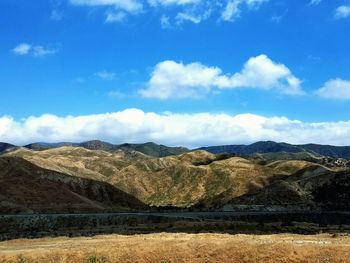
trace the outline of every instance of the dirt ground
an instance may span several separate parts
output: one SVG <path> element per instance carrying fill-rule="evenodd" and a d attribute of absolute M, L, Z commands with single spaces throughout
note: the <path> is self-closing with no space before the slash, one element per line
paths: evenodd
<path fill-rule="evenodd" d="M 276 262 L 292 263 L 297 262 L 313 262 L 317 263 L 336 262 L 350 262 L 350 236 L 336 235 L 317 235 L 313 236 L 291 235 L 237 235 L 215 234 L 178 234 L 162 233 L 155 234 L 127 236 L 117 235 L 108 235 L 92 237 L 70 238 L 63 237 L 59 238 L 45 238 L 29 240 L 24 239 L 0 242 L 0 262 L 19 262 L 23 263 L 40 262 L 98 262 L 102 263 L 109 262 L 138 262 L 142 263 L 147 262 L 167 263 L 176 262 L 261 262 L 265 263 Z"/>

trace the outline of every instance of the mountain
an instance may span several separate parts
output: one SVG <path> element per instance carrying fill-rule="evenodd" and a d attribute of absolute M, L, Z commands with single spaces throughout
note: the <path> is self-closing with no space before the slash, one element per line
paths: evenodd
<path fill-rule="evenodd" d="M 54 143 L 36 142 L 38 143 L 34 143 L 23 146 L 25 148 L 26 148 L 39 151 L 42 150 L 50 149 L 55 148 L 67 146 L 76 146 L 80 145 L 76 143 L 62 142 L 58 143 Z"/>
<path fill-rule="evenodd" d="M 144 204 L 132 196 L 127 194 L 107 183 L 89 179 L 73 176 L 42 168 L 31 163 L 21 158 L 13 157 L 0 157 L 0 213 L 74 213 L 97 212 L 120 211 L 129 211 L 133 209 L 141 210 L 147 208 Z"/>
<path fill-rule="evenodd" d="M 172 155 L 176 155 L 190 151 L 186 148 L 182 147 L 169 147 L 162 145 L 160 145 L 150 142 L 142 144 L 126 144 L 116 145 L 109 143 L 97 140 L 91 140 L 93 141 L 88 141 L 80 143 L 72 143 L 68 142 L 56 143 L 36 143 L 25 145 L 24 147 L 29 149 L 36 150 L 44 150 L 61 147 L 67 146 L 76 147 L 82 147 L 91 150 L 116 151 L 120 150 L 127 151 L 136 151 L 155 157 L 163 157 Z"/>
<path fill-rule="evenodd" d="M 0 154 L 9 150 L 12 149 L 16 148 L 16 146 L 11 144 L 0 142 Z"/>
<path fill-rule="evenodd" d="M 177 155 L 188 152 L 190 150 L 184 147 L 170 147 L 162 145 L 159 145 L 152 142 L 147 142 L 149 143 L 139 144 L 123 144 L 116 146 L 121 150 L 126 150 L 131 151 L 131 150 L 140 152 L 150 156 L 159 157 L 164 157 L 173 155 Z"/>
<path fill-rule="evenodd" d="M 282 157 L 280 156 L 274 156 L 274 154 L 279 153 L 284 153 L 284 159 L 313 159 L 323 157 L 339 158 L 350 159 L 350 146 L 339 146 L 319 145 L 315 144 L 295 145 L 284 143 L 278 143 L 270 141 L 260 142 L 254 143 L 250 145 L 227 145 L 221 146 L 203 147 L 199 149 L 204 150 L 215 154 L 220 153 L 229 153 L 241 155 L 250 155 L 261 156 L 265 157 L 272 159 L 277 159 Z"/>

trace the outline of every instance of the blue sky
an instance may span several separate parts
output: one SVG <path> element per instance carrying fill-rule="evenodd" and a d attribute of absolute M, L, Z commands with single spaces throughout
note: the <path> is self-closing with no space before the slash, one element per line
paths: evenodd
<path fill-rule="evenodd" d="M 271 139 L 288 141 L 296 143 L 311 142 L 342 144 L 349 144 L 350 116 L 350 38 L 348 33 L 350 25 L 350 0 L 300 0 L 296 1 L 278 0 L 107 0 L 1 0 L 0 7 L 2 14 L 0 20 L 0 79 L 1 87 L 0 122 L 0 140 L 22 143 L 34 140 L 55 141 L 64 140 L 105 139 L 113 142 L 153 140 L 158 142 L 194 146 L 205 144 L 250 142 L 261 139 Z M 139 128 L 123 135 L 114 131 L 116 125 L 127 125 L 121 121 L 108 125 L 112 135 L 108 135 L 93 127 L 88 128 L 94 131 L 83 136 L 82 127 L 73 134 L 66 134 L 56 122 L 40 122 L 48 113 L 63 123 L 71 116 L 104 116 L 108 113 L 130 113 L 130 109 L 137 109 L 145 115 L 154 114 L 161 119 L 166 116 L 175 116 L 197 118 L 199 114 L 209 114 L 211 119 L 223 115 L 233 118 L 240 116 L 256 116 L 270 120 L 275 118 L 286 119 L 291 123 L 300 122 L 295 134 L 305 131 L 310 136 L 288 136 L 275 127 L 265 133 L 266 124 L 258 127 L 256 134 L 248 134 L 249 125 L 241 125 L 244 131 L 225 135 L 227 140 L 195 138 L 183 141 L 160 136 L 169 128 L 164 120 L 159 121 L 163 128 L 159 128 L 157 135 L 153 134 L 154 126 L 145 127 L 135 121 Z M 329 130 L 315 133 L 314 125 L 326 124 L 337 125 L 334 138 L 328 138 Z M 33 119 L 37 120 L 30 135 L 25 134 L 27 124 Z M 221 137 L 220 132 L 208 136 Z M 229 128 L 224 125 L 215 132 Z M 197 133 L 208 134 L 204 128 Z M 13 136 L 13 129 L 17 129 L 18 134 Z M 207 126 L 204 120 L 199 125 Z"/>

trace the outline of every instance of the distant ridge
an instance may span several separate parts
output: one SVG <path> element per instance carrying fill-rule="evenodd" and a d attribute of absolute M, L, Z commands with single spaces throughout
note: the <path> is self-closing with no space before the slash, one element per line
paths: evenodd
<path fill-rule="evenodd" d="M 285 143 L 279 143 L 272 141 L 261 141 L 248 145 L 222 145 L 218 146 L 202 147 L 194 150 L 204 150 L 214 154 L 224 153 L 235 154 L 243 156 L 259 156 L 269 160 L 278 159 L 299 159 L 312 160 L 316 158 L 326 157 L 337 158 L 350 159 L 350 146 L 337 146 L 313 144 L 296 145 Z M 170 147 L 150 142 L 138 144 L 134 144 L 126 143 L 118 145 L 98 140 L 92 140 L 80 143 L 65 142 L 51 143 L 39 142 L 30 144 L 23 146 L 25 148 L 38 151 L 66 146 L 71 147 L 82 147 L 91 150 L 116 151 L 120 150 L 127 151 L 137 151 L 153 157 L 163 157 L 182 154 L 192 151 L 184 147 Z M 0 142 L 0 154 L 9 151 L 19 148 L 19 147 L 11 144 Z"/>
<path fill-rule="evenodd" d="M 338 146 L 322 145 L 314 144 L 294 145 L 286 143 L 279 143 L 271 141 L 262 141 L 247 145 L 227 145 L 206 147 L 198 148 L 201 150 L 205 150 L 211 153 L 217 154 L 220 153 L 226 153 L 242 155 L 263 155 L 271 156 L 271 154 L 280 153 L 288 153 L 292 156 L 298 154 L 310 155 L 319 157 L 324 156 L 334 158 L 339 158 L 350 159 L 350 146 Z"/>
<path fill-rule="evenodd" d="M 133 151 L 137 151 L 150 156 L 157 157 L 164 157 L 172 155 L 176 155 L 188 152 L 189 149 L 182 147 L 170 147 L 156 144 L 152 142 L 149 142 L 141 144 L 130 144 L 126 143 L 124 144 L 116 145 L 106 142 L 98 140 L 85 141 L 87 142 L 77 143 L 64 142 L 58 143 L 44 143 L 42 142 L 25 145 L 24 147 L 29 149 L 36 150 L 45 150 L 64 146 L 81 147 L 91 150 L 118 151 L 116 150 Z"/>

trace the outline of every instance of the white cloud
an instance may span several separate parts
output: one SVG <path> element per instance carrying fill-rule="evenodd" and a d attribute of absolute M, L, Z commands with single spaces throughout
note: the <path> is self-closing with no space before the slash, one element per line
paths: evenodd
<path fill-rule="evenodd" d="M 50 17 L 51 20 L 56 21 L 61 21 L 63 18 L 63 12 L 62 12 L 58 10 L 52 10 Z"/>
<path fill-rule="evenodd" d="M 246 5 L 249 9 L 256 9 L 262 4 L 269 1 L 270 0 L 227 0 L 225 7 L 222 12 L 221 15 L 221 19 L 224 21 L 232 22 L 233 21 L 237 18 L 239 18 L 241 13 L 242 5 Z"/>
<path fill-rule="evenodd" d="M 15 54 L 20 55 L 32 55 L 36 57 L 41 57 L 57 53 L 59 51 L 56 49 L 52 49 L 46 48 L 40 45 L 33 45 L 25 43 L 22 43 L 17 46 L 12 50 Z"/>
<path fill-rule="evenodd" d="M 114 72 L 104 71 L 106 70 L 95 73 L 95 75 L 104 80 L 113 80 L 115 78 L 116 74 Z"/>
<path fill-rule="evenodd" d="M 13 52 L 16 54 L 21 55 L 25 55 L 29 54 L 30 50 L 31 52 L 32 46 L 26 43 L 21 43 L 23 44 L 20 44 L 13 49 Z"/>
<path fill-rule="evenodd" d="M 160 23 L 162 28 L 165 29 L 173 28 L 172 27 L 170 22 L 170 18 L 166 15 L 163 14 L 160 19 Z"/>
<path fill-rule="evenodd" d="M 124 12 L 119 11 L 117 12 L 109 12 L 111 11 L 107 12 L 105 22 L 108 23 L 119 23 L 125 21 L 127 14 Z"/>
<path fill-rule="evenodd" d="M 210 17 L 211 10 L 209 10 L 203 14 L 199 15 L 192 14 L 188 12 L 182 12 L 178 13 L 175 19 L 177 24 L 181 24 L 187 21 L 191 22 L 195 24 L 198 24 L 204 20 L 208 19 L 209 15 Z"/>
<path fill-rule="evenodd" d="M 301 81 L 291 73 L 291 71 L 284 65 L 273 61 L 264 54 L 259 56 L 250 58 L 245 64 L 241 71 L 230 76 L 222 73 L 221 69 L 217 67 L 209 67 L 197 62 L 198 63 L 185 64 L 172 61 L 164 61 L 156 65 L 152 73 L 146 88 L 139 91 L 142 96 L 149 98 L 163 99 L 178 98 L 199 97 L 209 92 L 213 89 L 252 88 L 265 89 L 275 89 L 284 94 L 296 95 L 303 94 L 301 87 Z"/>
<path fill-rule="evenodd" d="M 97 6 L 101 6 L 108 9 L 105 21 L 107 23 L 124 21 L 127 14 L 137 14 L 149 12 L 153 10 L 162 8 L 163 13 L 160 19 L 162 28 L 171 28 L 170 20 L 174 20 L 177 25 L 181 24 L 186 21 L 198 24 L 209 18 L 211 14 L 219 14 L 221 20 L 226 21 L 233 21 L 241 15 L 242 11 L 256 9 L 262 4 L 270 0 L 217 0 L 213 1 L 205 0 L 126 0 L 69 0 L 72 5 L 81 6 L 88 6 L 92 7 Z M 176 15 L 172 15 L 174 10 L 176 11 Z"/>
<path fill-rule="evenodd" d="M 218 85 L 223 88 L 235 88 L 240 87 L 253 88 L 272 89 L 276 89 L 283 93 L 293 95 L 299 95 L 304 93 L 301 89 L 301 81 L 291 73 L 291 71 L 283 64 L 275 62 L 270 59 L 265 55 L 261 55 L 259 56 L 250 58 L 245 64 L 241 72 L 235 74 L 229 78 L 225 77 L 221 77 L 218 82 Z"/>
<path fill-rule="evenodd" d="M 239 17 L 241 11 L 239 8 L 240 3 L 241 5 L 241 0 L 235 0 L 231 1 L 228 1 L 225 8 L 222 13 L 221 18 L 225 21 L 233 21 L 234 19 Z"/>
<path fill-rule="evenodd" d="M 343 6 L 339 6 L 335 11 L 335 18 L 339 19 L 346 18 L 350 17 L 350 5 L 341 5 Z"/>
<path fill-rule="evenodd" d="M 350 81 L 339 79 L 334 79 L 326 82 L 323 87 L 319 89 L 316 93 L 319 96 L 323 98 L 341 100 L 350 100 Z"/>
<path fill-rule="evenodd" d="M 34 46 L 33 45 L 32 50 L 33 55 L 39 57 L 53 54 L 57 53 L 57 50 L 55 49 L 49 49 L 42 46 Z"/>
<path fill-rule="evenodd" d="M 250 143 L 261 140 L 285 141 L 291 143 L 316 143 L 342 145 L 350 145 L 350 121 L 312 123 L 293 120 L 283 117 L 267 117 L 251 114 L 244 114 L 236 115 L 203 113 L 193 114 L 186 114 L 164 113 L 160 114 L 149 112 L 147 113 L 137 109 L 128 109 L 119 112 L 93 115 L 60 117 L 48 114 L 37 117 L 32 116 L 18 121 L 9 116 L 0 117 L 0 141 L 18 144 L 25 144 L 38 141 L 56 142 L 63 141 L 72 141 L 77 142 L 95 139 L 105 140 L 114 143 L 155 141 L 167 145 L 180 145 L 193 147 L 212 145 Z"/>
<path fill-rule="evenodd" d="M 176 5 L 180 5 L 197 4 L 199 3 L 203 0 L 150 0 L 148 1 L 151 6 L 164 5 L 162 6 Z"/>
<path fill-rule="evenodd" d="M 309 5 L 317 5 L 321 3 L 323 1 L 321 0 L 310 0 Z"/>
<path fill-rule="evenodd" d="M 129 12 L 138 12 L 142 10 L 143 6 L 141 2 L 137 0 L 70 0 L 70 3 L 74 5 L 89 6 L 112 6 L 116 8 L 125 10 Z"/>

